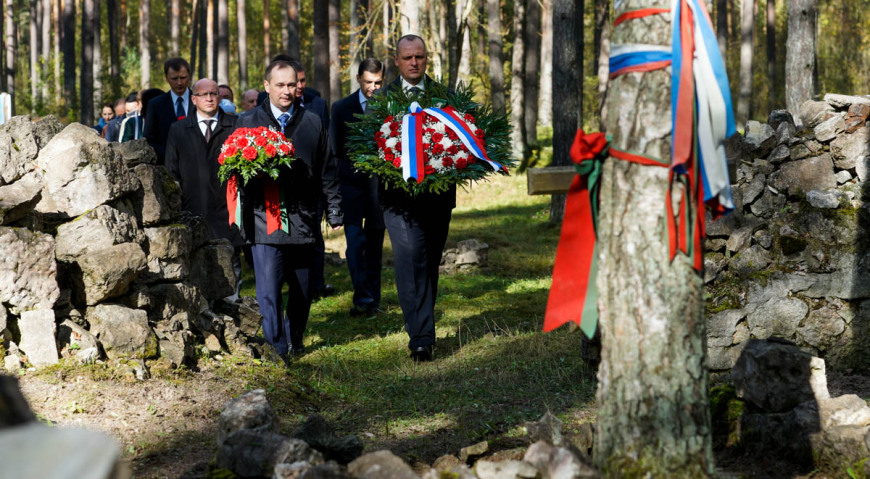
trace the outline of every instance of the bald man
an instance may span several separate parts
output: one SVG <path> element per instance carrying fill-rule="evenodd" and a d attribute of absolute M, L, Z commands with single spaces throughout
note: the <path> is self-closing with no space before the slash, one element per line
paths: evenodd
<path fill-rule="evenodd" d="M 171 125 L 168 135 L 166 149 L 166 167 L 180 184 L 182 193 L 182 208 L 205 218 L 213 237 L 229 239 L 237 247 L 242 245 L 238 227 L 229 225 L 226 201 L 226 184 L 219 183 L 217 174 L 219 166 L 217 159 L 224 142 L 234 130 L 235 117 L 224 113 L 219 107 L 221 100 L 217 83 L 206 78 L 196 82 L 191 93 L 191 100 L 195 108 L 195 113 Z M 238 248 L 233 262 L 238 275 L 240 267 Z M 238 293 L 238 280 L 235 295 L 229 299 L 235 299 Z"/>
<path fill-rule="evenodd" d="M 251 110 L 257 106 L 257 100 L 259 93 L 259 91 L 255 89 L 250 89 L 244 92 L 242 99 L 241 107 L 242 111 L 246 112 Z"/>

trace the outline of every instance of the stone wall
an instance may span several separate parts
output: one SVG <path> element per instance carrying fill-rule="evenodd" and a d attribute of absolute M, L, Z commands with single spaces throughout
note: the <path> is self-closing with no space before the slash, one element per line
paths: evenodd
<path fill-rule="evenodd" d="M 826 94 L 824 101 L 809 101 L 802 105 L 797 119 L 783 109 L 770 113 L 768 123 L 748 122 L 743 136 L 735 135 L 727 146 L 728 157 L 736 163 L 736 178 L 732 178 L 736 211 L 715 222 L 708 216 L 704 280 L 707 288 L 709 368 L 714 371 L 731 369 L 749 339 L 776 337 L 791 341 L 810 354 L 823 358 L 831 368 L 870 370 L 870 213 L 865 205 L 870 167 L 870 127 L 866 124 L 870 109 L 870 98 Z"/>
<path fill-rule="evenodd" d="M 235 279 L 231 263 L 233 248 L 226 240 L 213 240 L 203 219 L 180 211 L 180 188 L 165 168 L 156 164 L 155 154 L 143 139 L 122 144 L 105 142 L 92 128 L 74 123 L 64 128 L 53 116 L 34 122 L 26 117 L 16 117 L 0 127 L 0 341 L 0 353 L 8 370 L 15 371 L 22 362 L 37 366 L 53 364 L 61 357 L 73 357 L 82 362 L 133 359 L 146 371 L 144 360 L 160 361 L 171 367 L 193 360 L 197 343 L 212 351 L 230 350 L 252 353 L 248 339 L 258 330 L 257 313 L 243 304 L 228 304 L 221 299 L 233 293 Z"/>

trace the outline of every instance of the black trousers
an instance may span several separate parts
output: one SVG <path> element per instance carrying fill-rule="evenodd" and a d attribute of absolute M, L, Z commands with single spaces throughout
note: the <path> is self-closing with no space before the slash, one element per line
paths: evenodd
<path fill-rule="evenodd" d="M 267 341 L 274 346 L 279 354 L 287 354 L 289 349 L 297 350 L 303 348 L 303 337 L 309 314 L 311 301 L 310 288 L 310 272 L 313 261 L 313 247 L 309 245 L 276 245 L 256 244 L 252 246 L 256 284 L 257 298 L 263 321 L 263 332 Z M 282 291 L 284 284 L 289 285 L 288 298 L 285 306 Z"/>
<path fill-rule="evenodd" d="M 408 345 L 410 350 L 435 344 L 435 324 L 434 309 L 437 293 L 440 260 L 447 239 L 452 211 L 449 207 L 436 208 L 402 213 L 389 208 L 384 210 L 384 220 L 392 245 L 398 297 L 405 321 L 405 328 L 410 340 Z"/>

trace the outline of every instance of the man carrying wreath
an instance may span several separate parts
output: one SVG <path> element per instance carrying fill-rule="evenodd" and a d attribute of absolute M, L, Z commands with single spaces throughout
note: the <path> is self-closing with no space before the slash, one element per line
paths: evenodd
<path fill-rule="evenodd" d="M 432 361 L 435 341 L 435 322 L 434 311 L 442 252 L 446 243 L 452 211 L 456 204 L 456 187 L 452 184 L 444 193 L 423 192 L 415 196 L 400 188 L 383 187 L 380 196 L 385 225 L 389 234 L 394 256 L 394 266 L 398 297 L 405 321 L 405 329 L 409 336 L 409 348 L 414 361 Z M 398 40 L 396 47 L 395 63 L 400 73 L 399 77 L 387 86 L 385 90 L 402 90 L 408 95 L 423 94 L 428 86 L 436 83 L 425 74 L 428 54 L 423 38 L 415 35 L 405 35 Z"/>
<path fill-rule="evenodd" d="M 318 116 L 293 103 L 296 99 L 297 75 L 289 62 L 278 60 L 271 63 L 265 71 L 264 86 L 269 98 L 263 104 L 241 115 L 236 122 L 236 128 L 268 127 L 282 132 L 293 145 L 297 157 L 289 167 L 283 165 L 276 180 L 262 173 L 241 186 L 241 223 L 246 239 L 252 246 L 257 297 L 263 321 L 264 336 L 284 359 L 289 354 L 298 355 L 304 352 L 303 335 L 308 319 L 311 301 L 309 275 L 313 264 L 315 232 L 319 227 L 317 215 L 320 196 L 326 199 L 327 220 L 335 231 L 343 224 L 337 178 L 337 166 L 330 152 L 327 133 Z M 284 227 L 269 231 L 267 216 L 279 210 Z M 266 191 L 277 187 L 281 200 L 276 204 L 267 198 Z M 285 282 L 290 288 L 285 312 L 281 291 Z"/>

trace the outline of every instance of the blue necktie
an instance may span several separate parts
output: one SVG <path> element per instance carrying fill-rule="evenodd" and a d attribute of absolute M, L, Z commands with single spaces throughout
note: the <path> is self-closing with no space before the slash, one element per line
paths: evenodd
<path fill-rule="evenodd" d="M 290 115 L 287 113 L 283 113 L 277 119 L 281 126 L 281 130 L 283 134 L 285 131 L 286 125 L 290 119 Z"/>
<path fill-rule="evenodd" d="M 182 106 L 183 101 L 183 97 L 178 97 L 176 101 L 176 114 L 178 118 L 180 118 L 186 116 L 186 114 Z"/>

